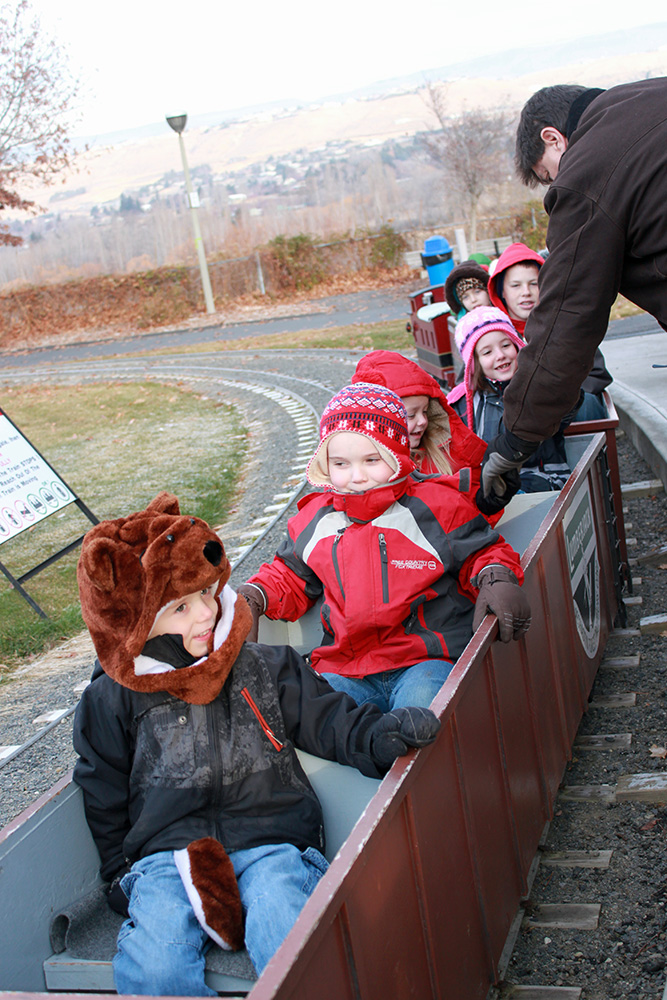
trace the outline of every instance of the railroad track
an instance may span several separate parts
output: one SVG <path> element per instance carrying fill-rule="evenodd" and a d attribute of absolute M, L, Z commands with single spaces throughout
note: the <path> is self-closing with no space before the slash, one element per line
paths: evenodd
<path fill-rule="evenodd" d="M 231 516 L 220 529 L 232 567 L 232 585 L 242 582 L 274 552 L 299 495 L 305 487 L 305 467 L 317 444 L 319 414 L 332 394 L 349 378 L 357 358 L 348 352 L 315 353 L 305 352 L 276 352 L 270 355 L 273 371 L 265 372 L 266 357 L 252 352 L 218 352 L 202 355 L 173 355 L 163 358 L 117 359 L 53 365 L 2 372 L 4 384 L 78 384 L 94 381 L 153 381 L 184 384 L 238 406 L 259 429 L 248 463 L 259 471 L 260 459 L 271 447 L 272 475 L 248 475 L 249 482 Z M 87 636 L 81 636 L 17 670 L 1 689 L 0 708 L 0 826 L 12 819 L 74 764 L 71 744 L 72 718 L 80 693 L 89 678 L 95 653 Z M 312 377 L 317 370 L 323 377 Z"/>

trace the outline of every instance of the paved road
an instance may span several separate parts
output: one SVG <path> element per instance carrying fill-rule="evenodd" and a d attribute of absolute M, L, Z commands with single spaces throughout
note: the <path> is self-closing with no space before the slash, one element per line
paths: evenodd
<path fill-rule="evenodd" d="M 79 343 L 54 348 L 50 347 L 15 353 L 0 354 L 0 369 L 31 367 L 37 364 L 48 364 L 65 361 L 77 361 L 148 350 L 152 351 L 219 341 L 230 341 L 243 338 L 367 323 L 407 319 L 409 314 L 408 288 L 365 291 L 330 297 L 313 301 L 313 311 L 308 313 L 226 325 L 205 326 L 158 333 L 138 333 L 126 339 Z"/>
<path fill-rule="evenodd" d="M 191 345 L 315 329 L 325 329 L 330 327 L 408 319 L 410 310 L 408 296 L 413 287 L 405 287 L 358 292 L 312 300 L 312 312 L 276 318 L 168 331 L 157 333 L 138 333 L 125 339 L 111 339 L 79 343 L 58 347 L 48 347 L 22 352 L 0 354 L 0 370 L 32 367 L 36 364 L 48 364 L 130 354 L 147 350 L 155 351 L 177 347 L 185 348 Z M 661 331 L 657 321 L 645 314 L 610 323 L 606 339 L 633 337 Z"/>

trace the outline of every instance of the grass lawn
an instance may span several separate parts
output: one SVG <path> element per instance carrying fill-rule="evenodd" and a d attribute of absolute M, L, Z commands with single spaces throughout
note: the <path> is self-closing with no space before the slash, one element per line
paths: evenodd
<path fill-rule="evenodd" d="M 101 385 L 19 387 L 3 390 L 3 408 L 19 429 L 100 520 L 122 516 L 145 506 L 160 490 L 168 489 L 179 497 L 182 509 L 217 525 L 224 520 L 232 500 L 247 445 L 246 429 L 234 408 L 181 389 L 152 383 L 113 383 Z M 26 582 L 24 587 L 50 617 L 42 620 L 0 574 L 0 676 L 17 663 L 82 630 L 83 625 L 79 608 L 75 574 L 78 548 Z M 73 504 L 0 546 L 0 559 L 16 578 L 84 533 L 92 525 Z"/>
<path fill-rule="evenodd" d="M 191 392 L 153 383 L 113 383 L 101 385 L 17 387 L 3 390 L 2 403 L 7 415 L 100 520 L 118 517 L 143 507 L 160 489 L 168 489 L 178 495 L 182 508 L 216 525 L 222 522 L 230 505 L 247 445 L 246 431 L 234 409 Z M 24 584 L 25 588 L 50 617 L 42 620 L 0 574 L 0 682 L 19 663 L 80 632 L 82 627 L 75 576 L 78 548 Z M 363 353 L 375 349 L 409 350 L 414 343 L 402 320 L 378 324 L 356 324 L 352 326 L 204 344 L 159 353 L 193 353 L 216 350 L 322 348 L 356 349 Z M 74 504 L 0 546 L 0 558 L 16 578 L 89 529 L 90 523 Z"/>
<path fill-rule="evenodd" d="M 357 350 L 363 353 L 378 349 L 408 351 L 414 348 L 414 338 L 406 330 L 406 319 L 373 324 L 356 324 L 349 326 L 266 335 L 218 341 L 137 353 L 142 355 L 159 354 L 174 354 L 240 350 L 301 349 L 334 349 Z"/>

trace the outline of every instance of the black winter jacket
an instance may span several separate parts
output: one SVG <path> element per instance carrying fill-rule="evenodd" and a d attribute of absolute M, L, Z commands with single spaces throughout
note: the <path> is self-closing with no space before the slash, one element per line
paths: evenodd
<path fill-rule="evenodd" d="M 92 682 L 84 691 L 75 717 L 74 744 L 79 757 L 73 777 L 83 790 L 86 816 L 101 857 L 101 877 L 109 881 L 128 864 L 157 851 L 181 849 L 200 837 L 213 836 L 230 852 L 269 843 L 292 843 L 300 849 L 310 846 L 325 850 L 321 806 L 295 754 L 295 745 L 319 756 L 357 767 L 365 776 L 382 777 L 371 756 L 372 729 L 382 714 L 376 705 L 357 706 L 353 700 L 334 691 L 293 649 L 245 643 L 219 696 L 207 705 L 192 705 L 165 693 L 138 693 L 113 682 L 97 663 Z"/>

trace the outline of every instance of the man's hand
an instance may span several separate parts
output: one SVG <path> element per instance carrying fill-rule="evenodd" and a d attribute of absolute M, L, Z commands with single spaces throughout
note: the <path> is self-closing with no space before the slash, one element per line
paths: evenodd
<path fill-rule="evenodd" d="M 505 430 L 491 442 L 483 459 L 481 476 L 482 480 L 482 492 L 484 497 L 494 499 L 503 506 L 509 501 L 516 491 L 512 486 L 516 481 L 511 474 L 516 475 L 528 457 L 533 454 L 539 445 L 539 442 L 526 442 Z"/>
<path fill-rule="evenodd" d="M 511 570 L 503 565 L 494 564 L 483 568 L 472 582 L 479 590 L 473 620 L 473 632 L 479 627 L 488 612 L 497 616 L 499 624 L 499 637 L 502 642 L 508 642 L 512 639 L 518 639 L 527 632 L 531 622 L 531 611 L 528 599 Z"/>
<path fill-rule="evenodd" d="M 253 625 L 247 637 L 246 641 L 251 642 L 258 642 L 258 633 L 259 619 L 266 609 L 267 605 L 267 599 L 263 588 L 258 585 L 245 583 L 241 585 L 237 588 L 237 593 L 243 597 L 247 602 L 253 615 Z"/>
<path fill-rule="evenodd" d="M 411 747 L 423 747 L 433 742 L 440 727 L 440 722 L 430 709 L 415 707 L 406 708 L 397 708 L 381 717 L 374 726 L 371 747 L 371 753 L 376 764 L 380 767 L 390 767 L 397 757 L 405 755 Z"/>

